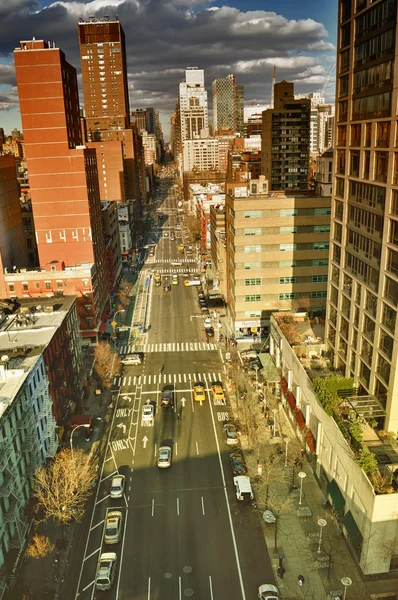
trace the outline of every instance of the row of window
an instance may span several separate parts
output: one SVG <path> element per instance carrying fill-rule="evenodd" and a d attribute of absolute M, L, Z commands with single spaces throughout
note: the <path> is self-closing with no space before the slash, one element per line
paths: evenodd
<path fill-rule="evenodd" d="M 293 260 L 275 261 L 274 263 L 264 262 L 248 262 L 243 264 L 243 268 L 246 270 L 249 270 L 265 268 L 285 268 L 308 267 L 310 266 L 315 267 L 323 267 L 328 266 L 329 262 L 328 259 L 312 259 L 314 260 L 300 261 Z"/>
<path fill-rule="evenodd" d="M 58 290 L 61 290 L 68 285 L 68 281 L 57 280 L 56 282 Z M 49 290 L 53 290 L 53 281 L 44 281 L 45 289 Z M 22 282 L 22 287 L 23 291 L 29 291 L 29 284 L 31 284 L 34 282 Z M 8 286 L 11 293 L 15 292 L 15 283 L 9 283 Z M 83 287 L 88 288 L 89 286 L 89 280 L 84 278 L 83 283 Z M 35 288 L 40 289 L 42 285 L 42 282 L 35 282 Z"/>
<path fill-rule="evenodd" d="M 262 278 L 250 278 L 244 280 L 244 286 L 257 286 L 262 285 L 263 281 Z M 288 277 L 279 277 L 279 284 L 296 284 L 298 278 L 294 276 Z M 312 278 L 312 283 L 325 283 L 328 279 L 327 275 L 313 275 Z"/>
<path fill-rule="evenodd" d="M 278 294 L 278 300 L 292 300 L 300 297 L 300 295 L 293 292 L 294 293 L 282 293 Z M 327 299 L 327 291 L 318 291 L 316 292 L 311 292 L 309 296 L 313 299 Z M 244 299 L 244 303 L 257 302 L 261 301 L 261 295 L 245 295 Z"/>
<path fill-rule="evenodd" d="M 326 216 L 331 214 L 331 209 L 328 207 L 318 207 L 311 209 L 302 209 L 292 208 L 280 209 L 279 214 L 282 217 L 294 217 L 296 216 L 313 214 L 315 216 Z M 254 210 L 244 211 L 243 214 L 244 218 L 262 218 L 264 213 L 268 215 L 270 211 Z M 230 214 L 235 217 L 235 211 L 229 207 Z"/>

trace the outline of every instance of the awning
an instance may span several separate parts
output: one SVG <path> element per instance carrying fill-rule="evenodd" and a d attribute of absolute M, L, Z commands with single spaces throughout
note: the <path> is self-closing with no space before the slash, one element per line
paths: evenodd
<path fill-rule="evenodd" d="M 312 454 L 315 454 L 316 446 L 316 441 L 311 431 L 312 430 L 307 430 L 306 434 L 305 435 L 305 440 L 307 445 L 309 449 Z"/>
<path fill-rule="evenodd" d="M 345 498 L 341 492 L 339 486 L 333 478 L 328 484 L 327 488 L 327 492 L 330 496 L 332 500 L 333 507 L 338 511 L 342 509 L 345 505 Z"/>
<path fill-rule="evenodd" d="M 306 424 L 304 416 L 301 410 L 297 410 L 297 411 L 294 415 L 299 427 L 301 431 L 305 429 Z"/>
<path fill-rule="evenodd" d="M 106 322 L 102 322 L 100 326 L 98 331 L 100 332 L 98 333 L 104 333 L 104 332 L 106 328 L 107 324 Z"/>
<path fill-rule="evenodd" d="M 80 426 L 86 426 L 91 428 L 92 426 L 93 416 L 90 414 L 83 414 L 79 415 L 75 415 L 71 417 L 67 420 L 66 425 L 73 430 Z"/>
<path fill-rule="evenodd" d="M 280 383 L 281 388 L 284 394 L 285 393 L 288 391 L 288 387 L 287 380 L 284 378 L 282 378 L 279 383 Z"/>
<path fill-rule="evenodd" d="M 292 392 L 290 392 L 287 396 L 286 400 L 290 407 L 293 412 L 296 408 L 296 401 L 294 396 Z"/>
<path fill-rule="evenodd" d="M 84 338 L 96 338 L 96 331 L 81 331 L 81 336 Z"/>
<path fill-rule="evenodd" d="M 260 352 L 259 357 L 260 361 L 264 368 L 263 374 L 264 378 L 269 382 L 278 382 L 280 376 L 276 367 L 272 356 L 268 353 Z"/>
<path fill-rule="evenodd" d="M 363 537 L 361 533 L 351 512 L 352 511 L 348 511 L 344 516 L 343 523 L 347 533 L 347 537 L 349 538 L 351 544 L 355 550 L 360 550 L 363 541 Z"/>

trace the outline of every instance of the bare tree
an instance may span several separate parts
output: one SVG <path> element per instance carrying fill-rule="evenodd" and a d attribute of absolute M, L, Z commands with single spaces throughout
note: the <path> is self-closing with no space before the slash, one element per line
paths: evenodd
<path fill-rule="evenodd" d="M 274 529 L 274 549 L 276 553 L 278 550 L 278 536 L 280 524 L 280 518 L 282 514 L 289 511 L 293 504 L 293 500 L 288 494 L 285 486 L 281 485 L 275 485 L 270 489 L 269 498 L 269 505 L 275 518 Z"/>
<path fill-rule="evenodd" d="M 31 542 L 27 549 L 27 555 L 32 558 L 38 559 L 43 558 L 49 554 L 53 552 L 55 546 L 51 543 L 50 539 L 46 536 L 35 534 L 32 538 Z"/>
<path fill-rule="evenodd" d="M 110 344 L 106 342 L 101 342 L 96 347 L 94 352 L 95 360 L 94 368 L 101 381 L 102 385 L 105 389 L 110 389 L 112 385 L 113 379 L 116 375 L 120 374 L 122 366 L 121 364 L 121 360 L 118 353 L 112 352 Z"/>
<path fill-rule="evenodd" d="M 281 483 L 286 481 L 286 471 L 283 464 L 282 455 L 268 448 L 268 449 L 264 457 L 261 457 L 261 461 L 262 471 L 261 475 L 253 473 L 253 484 L 257 504 L 260 509 L 268 510 L 270 502 L 270 491 L 275 484 Z"/>
<path fill-rule="evenodd" d="M 33 491 L 44 514 L 44 521 L 53 518 L 59 525 L 69 524 L 72 520 L 79 521 L 84 513 L 84 505 L 92 490 L 91 483 L 95 476 L 95 468 L 90 460 L 90 456 L 80 449 L 69 450 L 65 449 L 55 455 L 54 459 L 45 466 L 40 467 L 35 473 Z"/>

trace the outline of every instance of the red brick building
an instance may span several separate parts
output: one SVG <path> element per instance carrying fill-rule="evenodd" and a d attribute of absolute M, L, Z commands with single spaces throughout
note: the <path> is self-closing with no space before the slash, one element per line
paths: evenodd
<path fill-rule="evenodd" d="M 77 310 L 85 336 L 95 339 L 108 292 L 96 154 L 95 150 L 82 145 L 76 70 L 66 61 L 64 53 L 49 42 L 32 40 L 22 42 L 14 52 L 14 56 L 27 163 L 29 172 L 30 190 L 40 266 L 42 270 L 6 275 L 2 291 L 7 296 L 16 295 L 31 296 L 39 295 L 44 287 L 46 295 L 61 294 L 77 294 Z"/>

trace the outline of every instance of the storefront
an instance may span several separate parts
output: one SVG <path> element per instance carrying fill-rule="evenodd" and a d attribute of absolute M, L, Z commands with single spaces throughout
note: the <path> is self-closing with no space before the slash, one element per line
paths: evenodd
<path fill-rule="evenodd" d="M 269 328 L 265 321 L 258 319 L 252 319 L 254 320 L 239 321 L 235 321 L 235 337 L 238 341 L 241 340 L 251 340 L 255 341 L 267 337 L 269 332 Z"/>

